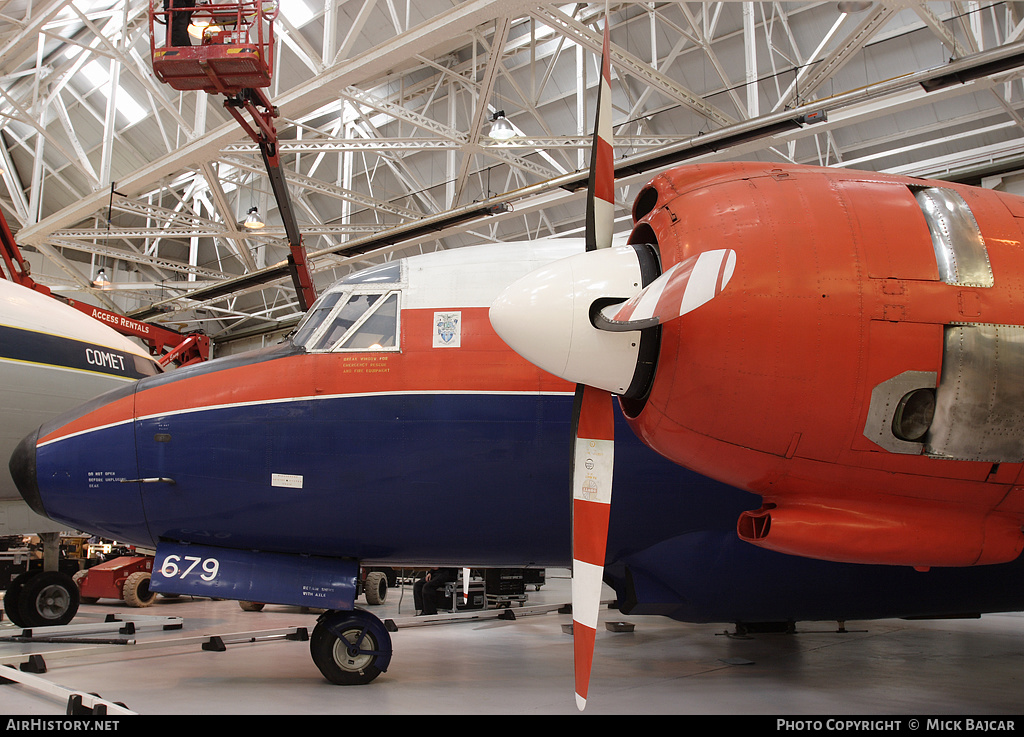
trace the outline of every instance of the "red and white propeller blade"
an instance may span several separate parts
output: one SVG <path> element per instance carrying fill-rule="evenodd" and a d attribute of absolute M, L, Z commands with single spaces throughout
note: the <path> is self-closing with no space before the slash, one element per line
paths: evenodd
<path fill-rule="evenodd" d="M 614 467 L 614 421 L 612 397 L 608 392 L 581 384 L 577 389 L 574 411 L 574 430 L 572 535 L 573 555 L 572 598 L 575 676 L 577 705 L 581 711 L 586 703 L 593 657 L 602 586 Z"/>
<path fill-rule="evenodd" d="M 664 323 L 694 309 L 715 297 L 728 284 L 736 265 L 736 253 L 727 249 L 705 252 L 678 263 L 626 302 L 618 301 L 592 317 L 591 309 L 598 299 L 620 300 L 635 292 L 644 273 L 632 248 L 610 249 L 614 222 L 614 165 L 612 144 L 609 29 L 606 21 L 603 46 L 602 70 L 588 195 L 585 252 L 542 269 L 515 282 L 493 302 L 489 315 L 496 332 L 520 355 L 551 373 L 577 383 L 573 422 L 572 595 L 575 675 L 577 706 L 584 709 L 588 696 L 605 563 L 614 465 L 614 386 L 625 395 L 634 375 L 638 358 L 635 339 L 611 340 L 607 332 L 635 331 Z"/>
<path fill-rule="evenodd" d="M 602 584 L 611 497 L 614 447 L 614 419 L 611 394 L 604 390 L 580 384 L 577 388 L 573 422 L 574 436 L 573 483 L 573 566 L 572 591 L 575 685 L 577 706 L 581 710 L 585 707 L 591 673 Z M 591 161 L 586 227 L 586 251 L 611 247 L 614 217 L 614 155 L 612 145 L 609 24 L 606 19 L 603 42 L 602 69 Z"/>
<path fill-rule="evenodd" d="M 585 234 L 586 251 L 610 247 L 612 240 L 614 216 L 614 167 L 613 136 L 611 120 L 610 53 L 609 27 L 606 20 L 603 44 L 601 81 L 598 94 L 597 111 L 592 149 Z"/>
<path fill-rule="evenodd" d="M 734 271 L 736 263 L 736 252 L 730 249 L 721 249 L 699 253 L 676 264 L 628 301 L 604 308 L 595 322 L 598 328 L 611 331 L 623 331 L 643 329 L 667 322 L 691 311 L 708 302 L 720 293 L 728 283 Z"/>

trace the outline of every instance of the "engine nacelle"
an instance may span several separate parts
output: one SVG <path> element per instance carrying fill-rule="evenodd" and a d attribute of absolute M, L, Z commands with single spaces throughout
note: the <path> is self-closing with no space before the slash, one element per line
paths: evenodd
<path fill-rule="evenodd" d="M 736 531 L 743 540 L 777 552 L 829 560 L 869 564 L 908 565 L 923 569 L 933 566 L 964 566 L 1003 563 L 1016 559 L 1024 548 L 1024 538 L 1019 524 L 1011 516 L 981 511 L 975 515 L 966 514 L 962 508 L 936 504 L 918 505 L 903 501 L 861 503 L 823 501 L 780 505 L 767 505 L 756 511 L 744 512 L 739 518 Z"/>

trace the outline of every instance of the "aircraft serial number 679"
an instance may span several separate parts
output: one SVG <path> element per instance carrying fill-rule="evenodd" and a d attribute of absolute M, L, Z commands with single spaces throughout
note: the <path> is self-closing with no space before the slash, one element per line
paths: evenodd
<path fill-rule="evenodd" d="M 216 578 L 220 568 L 220 562 L 215 558 L 204 558 L 196 556 L 189 556 L 167 555 L 162 561 L 158 569 L 160 575 L 166 578 L 179 578 L 183 580 L 199 566 L 201 570 L 196 572 L 199 578 L 208 582 L 212 581 Z"/>

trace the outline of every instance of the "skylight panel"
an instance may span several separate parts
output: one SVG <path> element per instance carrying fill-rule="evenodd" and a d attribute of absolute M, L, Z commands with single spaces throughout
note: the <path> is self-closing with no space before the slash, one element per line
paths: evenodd
<path fill-rule="evenodd" d="M 297 28 L 305 25 L 313 19 L 314 13 L 303 0 L 292 0 L 286 4 L 282 4 L 280 12 L 286 17 L 291 24 Z"/>
<path fill-rule="evenodd" d="M 137 123 L 146 117 L 147 113 L 145 109 L 135 101 L 123 86 L 118 86 L 116 98 L 116 111 L 128 120 L 129 125 Z M 98 89 L 109 100 L 112 90 L 109 72 L 100 61 L 92 61 L 82 67 L 81 71 L 86 77 L 92 86 Z"/>

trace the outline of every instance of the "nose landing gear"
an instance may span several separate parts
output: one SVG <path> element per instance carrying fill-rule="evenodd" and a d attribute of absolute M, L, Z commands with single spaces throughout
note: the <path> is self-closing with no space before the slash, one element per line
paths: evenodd
<path fill-rule="evenodd" d="M 360 685 L 370 683 L 381 673 L 387 670 L 392 654 L 391 638 L 383 622 L 375 616 L 362 610 L 330 611 L 320 617 L 310 639 L 310 650 L 314 662 L 327 680 L 338 685 Z"/>

